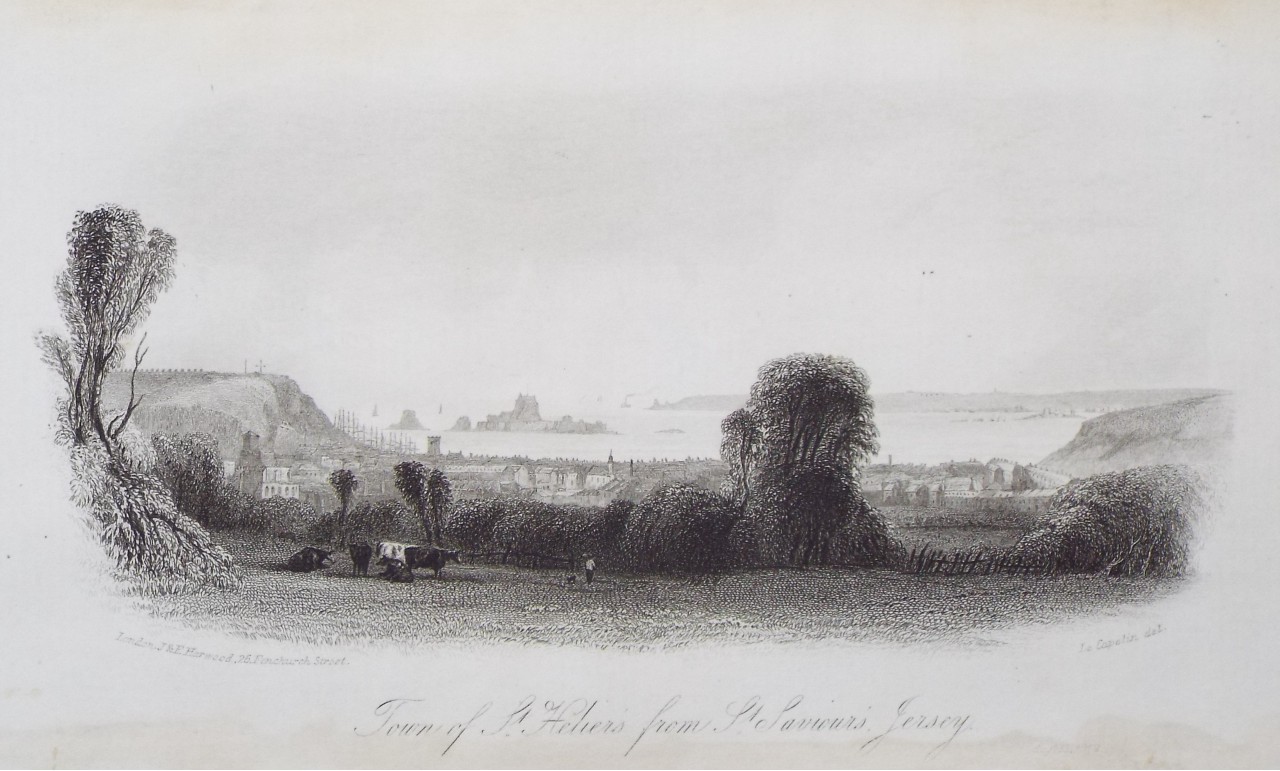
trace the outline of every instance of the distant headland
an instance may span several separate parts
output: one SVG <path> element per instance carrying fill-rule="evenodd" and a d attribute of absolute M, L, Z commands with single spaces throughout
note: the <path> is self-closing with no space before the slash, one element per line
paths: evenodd
<path fill-rule="evenodd" d="M 567 415 L 557 420 L 544 420 L 541 415 L 536 396 L 520 394 L 517 398 L 513 409 L 496 415 L 490 414 L 482 421 L 476 421 L 473 426 L 468 416 L 461 416 L 451 430 L 458 431 L 485 431 L 584 434 L 599 434 L 610 433 L 606 424 L 598 421 L 592 422 L 575 419 Z"/>
<path fill-rule="evenodd" d="M 1043 394 L 992 391 L 984 393 L 952 393 L 928 392 L 873 393 L 876 411 L 880 413 L 901 412 L 987 412 L 1040 413 L 1045 416 L 1085 413 L 1097 414 L 1222 394 L 1218 389 L 1148 389 L 1140 390 L 1086 391 Z M 654 402 L 650 410 L 692 410 L 730 412 L 745 405 L 748 399 L 747 394 L 737 395 L 700 395 L 686 397 L 674 402 Z"/>

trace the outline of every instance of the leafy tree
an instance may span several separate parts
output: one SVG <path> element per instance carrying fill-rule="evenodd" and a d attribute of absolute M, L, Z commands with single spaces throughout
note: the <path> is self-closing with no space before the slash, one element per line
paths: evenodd
<path fill-rule="evenodd" d="M 68 237 L 68 263 L 55 282 L 55 294 L 68 334 L 44 333 L 37 338 L 44 359 L 64 381 L 66 391 L 58 406 L 58 441 L 69 446 L 74 477 L 73 498 L 87 512 L 105 550 L 126 573 L 139 580 L 142 592 L 178 591 L 197 586 L 236 586 L 242 577 L 225 551 L 213 543 L 200 523 L 179 510 L 167 485 L 160 480 L 155 448 L 128 424 L 141 400 L 135 389 L 136 373 L 146 355 L 145 334 L 135 347 L 127 408 L 111 417 L 103 414 L 102 390 L 110 373 L 124 361 L 133 334 L 149 314 L 152 305 L 173 278 L 175 239 L 162 231 L 145 229 L 137 212 L 110 205 L 77 214 Z"/>
<path fill-rule="evenodd" d="M 721 456 L 729 468 L 725 492 L 735 503 L 741 512 L 745 510 L 750 496 L 751 477 L 760 454 L 763 437 L 760 428 L 751 412 L 744 408 L 730 413 L 722 422 Z"/>
<path fill-rule="evenodd" d="M 328 480 L 339 499 L 340 507 L 336 525 L 336 536 L 339 543 L 345 540 L 347 535 L 346 529 L 348 516 L 351 500 L 359 484 L 358 480 L 353 472 L 347 469 L 338 469 L 331 473 Z"/>
<path fill-rule="evenodd" d="M 70 337 L 45 334 L 40 339 L 45 359 L 61 376 L 67 385 L 67 396 L 62 405 L 66 426 L 73 444 L 82 445 L 95 438 L 111 453 L 141 400 L 135 393 L 133 376 L 126 410 L 107 420 L 102 413 L 102 391 L 108 374 L 124 361 L 129 337 L 148 316 L 153 303 L 172 281 L 177 242 L 162 230 L 145 228 L 138 213 L 112 204 L 77 214 L 68 237 L 68 265 L 56 281 L 55 292 Z M 135 348 L 133 371 L 135 376 L 147 352 L 141 343 Z"/>
<path fill-rule="evenodd" d="M 424 532 L 430 537 L 434 537 L 435 529 L 428 515 L 428 469 L 419 461 L 405 461 L 394 465 L 394 484 L 411 510 L 415 512 L 422 524 Z"/>
<path fill-rule="evenodd" d="M 431 514 L 431 528 L 429 529 L 433 542 L 437 544 L 441 543 L 441 530 L 447 508 L 452 501 L 452 493 L 451 484 L 444 473 L 438 469 L 432 469 L 428 475 L 426 482 L 426 502 Z"/>
<path fill-rule="evenodd" d="M 894 550 L 882 520 L 863 501 L 857 481 L 859 468 L 879 449 L 867 376 L 856 364 L 845 358 L 812 354 L 796 354 L 771 361 L 762 367 L 746 407 L 724 419 L 722 453 L 730 469 L 727 487 L 743 517 L 733 533 L 734 552 L 746 561 L 803 566 L 841 561 L 852 542 L 873 549 L 882 544 L 888 550 L 880 557 L 887 561 Z"/>
<path fill-rule="evenodd" d="M 769 362 L 762 368 L 752 389 L 747 408 L 760 430 L 763 463 L 786 470 L 815 465 L 820 459 L 840 467 L 853 468 L 866 462 L 878 449 L 877 432 L 873 418 L 873 401 L 869 394 L 869 381 L 864 371 L 848 359 L 826 355 L 795 354 Z"/>

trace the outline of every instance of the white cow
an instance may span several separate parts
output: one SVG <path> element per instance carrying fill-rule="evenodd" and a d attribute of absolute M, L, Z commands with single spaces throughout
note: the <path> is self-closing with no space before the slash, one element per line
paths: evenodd
<path fill-rule="evenodd" d="M 375 553 L 379 564 L 396 560 L 407 565 L 406 550 L 410 545 L 394 542 L 378 542 Z"/>

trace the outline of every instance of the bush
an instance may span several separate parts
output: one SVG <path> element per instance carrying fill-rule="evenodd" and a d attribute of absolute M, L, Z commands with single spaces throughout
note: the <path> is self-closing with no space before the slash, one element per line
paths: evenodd
<path fill-rule="evenodd" d="M 242 576 L 225 550 L 213 543 L 198 522 L 179 511 L 167 487 L 154 472 L 155 455 L 149 444 L 132 430 L 121 433 L 115 457 L 99 444 L 89 443 L 72 446 L 73 500 L 89 514 L 94 532 L 124 574 L 137 580 L 137 587 L 145 593 L 170 593 L 206 586 L 231 589 L 240 585 Z"/>
<path fill-rule="evenodd" d="M 159 434 L 152 436 L 151 443 L 156 458 L 155 467 L 156 473 L 169 490 L 178 509 L 207 526 L 221 514 L 220 509 L 225 508 L 229 485 L 224 481 L 223 466 L 216 442 L 211 435 L 198 433 L 179 436 Z"/>
<path fill-rule="evenodd" d="M 309 530 L 319 520 L 319 516 L 313 507 L 299 500 L 279 497 L 275 497 L 264 500 L 251 500 L 248 511 L 250 521 L 245 523 L 245 527 L 264 528 L 255 532 L 269 532 L 276 537 L 287 540 L 304 540 Z"/>
<path fill-rule="evenodd" d="M 577 506 L 563 506 L 522 498 L 506 498 L 504 514 L 494 525 L 494 544 L 505 553 L 530 554 L 564 557 L 574 561 L 581 555 L 585 546 L 586 523 L 595 510 Z"/>
<path fill-rule="evenodd" d="M 400 502 L 392 500 L 357 503 L 348 513 L 345 536 L 339 539 L 337 529 L 338 511 L 329 512 L 316 519 L 306 530 L 306 540 L 312 543 L 331 544 L 341 549 L 350 542 L 367 541 L 395 541 L 408 543 L 425 542 L 428 538 L 424 532 L 420 521 Z"/>
<path fill-rule="evenodd" d="M 721 570 L 731 565 L 729 550 L 730 534 L 736 520 L 736 513 L 729 499 L 703 488 L 682 482 L 657 488 L 630 512 L 622 539 L 622 557 L 624 564 L 633 569 L 646 571 L 706 573 Z"/>
<path fill-rule="evenodd" d="M 442 535 L 445 541 L 463 549 L 475 552 L 495 551 L 494 531 L 497 524 L 505 514 L 506 508 L 504 501 L 499 498 L 485 498 L 460 501 L 453 505 L 448 514 L 442 529 Z"/>
<path fill-rule="evenodd" d="M 582 529 L 578 542 L 581 553 L 608 560 L 618 556 L 627 524 L 637 505 L 629 500 L 616 500 L 601 509 L 595 508 L 585 509 L 581 524 Z"/>
<path fill-rule="evenodd" d="M 318 518 L 314 509 L 300 501 L 282 498 L 259 499 L 241 492 L 225 480 L 216 440 L 209 434 L 189 434 L 184 436 L 156 435 L 151 440 L 157 474 L 171 494 L 178 510 L 211 529 L 270 533 L 278 537 L 294 540 L 302 539 Z"/>
<path fill-rule="evenodd" d="M 618 545 L 634 504 L 628 501 L 615 501 L 604 508 L 557 505 L 527 498 L 510 496 L 493 496 L 485 498 L 460 501 L 452 506 L 444 524 L 443 535 L 446 542 L 469 551 L 513 555 L 533 555 L 563 557 L 575 561 L 589 554 L 600 560 L 612 560 L 618 553 Z"/>
<path fill-rule="evenodd" d="M 1048 523 L 1019 541 L 1012 554 L 1025 559 L 1054 562 L 1059 572 L 1098 573 L 1115 576 L 1152 575 L 1180 575 L 1189 569 L 1189 546 L 1204 507 L 1199 477 L 1187 467 L 1167 465 L 1129 469 L 1073 481 L 1054 498 Z"/>

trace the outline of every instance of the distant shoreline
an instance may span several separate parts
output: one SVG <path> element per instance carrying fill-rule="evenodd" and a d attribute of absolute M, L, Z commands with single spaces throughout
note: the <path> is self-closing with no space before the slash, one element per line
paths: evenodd
<path fill-rule="evenodd" d="M 1095 414 L 1175 402 L 1191 398 L 1227 394 L 1226 390 L 1201 388 L 1182 388 L 1178 389 L 1145 389 L 1067 392 L 1047 394 L 992 392 L 980 393 L 906 392 L 871 394 L 877 412 L 1031 413 Z M 693 395 L 671 402 L 655 402 L 648 410 L 699 411 L 722 411 L 727 413 L 745 406 L 749 396 L 742 395 Z"/>

